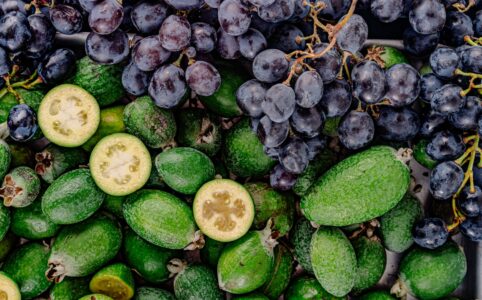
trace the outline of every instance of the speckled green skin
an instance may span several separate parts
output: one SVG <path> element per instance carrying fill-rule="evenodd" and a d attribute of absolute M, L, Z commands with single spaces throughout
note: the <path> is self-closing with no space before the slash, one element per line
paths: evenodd
<path fill-rule="evenodd" d="M 170 274 L 166 266 L 170 260 L 178 255 L 177 251 L 162 248 L 149 243 L 136 234 L 131 230 L 126 230 L 124 238 L 123 249 L 124 256 L 129 266 L 133 269 L 148 282 L 155 284 L 158 284 L 167 280 Z"/>
<path fill-rule="evenodd" d="M 196 228 L 192 211 L 190 207 L 182 200 L 166 192 L 155 190 L 141 190 L 128 196 L 124 204 L 123 211 L 124 217 L 129 226 L 140 236 L 144 239 L 160 247 L 171 249 L 183 249 L 194 240 Z"/>
<path fill-rule="evenodd" d="M 289 283 L 291 278 L 291 274 L 293 270 L 293 257 L 290 251 L 285 247 L 280 244 L 274 250 L 274 266 L 267 282 L 263 286 L 260 290 L 263 294 L 267 296 L 271 299 L 278 299 L 287 287 Z"/>
<path fill-rule="evenodd" d="M 160 288 L 145 287 L 141 287 L 136 290 L 136 291 L 135 295 L 133 299 L 136 300 L 176 300 L 175 296 L 171 293 L 165 290 L 159 289 Z"/>
<path fill-rule="evenodd" d="M 4 140 L 0 140 L 0 180 L 3 180 L 4 177 L 7 173 L 9 169 L 11 161 L 11 154 L 9 146 Z"/>
<path fill-rule="evenodd" d="M 39 200 L 32 203 L 29 207 L 13 209 L 11 221 L 11 230 L 15 235 L 31 240 L 36 240 L 48 238 L 55 236 L 61 227 L 53 222 L 42 212 L 41 203 Z"/>
<path fill-rule="evenodd" d="M 90 275 L 114 257 L 118 252 L 121 246 L 122 237 L 122 233 L 116 222 L 107 217 L 103 216 L 96 216 L 83 222 L 62 228 L 53 243 L 49 260 L 49 266 L 55 265 L 64 268 L 62 274 L 71 277 L 80 277 Z"/>
<path fill-rule="evenodd" d="M 10 206 L 19 208 L 28 206 L 36 199 L 40 192 L 41 184 L 40 180 L 34 170 L 30 168 L 25 166 L 21 166 L 14 169 L 4 177 L 10 176 L 16 188 L 20 188 L 23 190 L 21 192 L 16 194 L 12 199 L 9 205 Z M 6 186 L 5 178 L 1 188 Z"/>
<path fill-rule="evenodd" d="M 330 300 L 347 299 L 347 297 L 336 297 L 328 293 L 320 284 L 315 278 L 307 277 L 299 277 L 292 282 L 288 288 L 285 294 L 285 300 Z"/>
<path fill-rule="evenodd" d="M 309 189 L 313 184 L 319 176 L 331 167 L 336 163 L 336 154 L 329 149 L 324 149 L 321 153 L 316 156 L 309 164 L 303 173 L 299 175 L 295 184 L 292 189 L 295 194 L 299 196 L 305 195 Z"/>
<path fill-rule="evenodd" d="M 205 236 L 204 239 L 205 239 L 205 243 L 204 247 L 200 250 L 201 258 L 203 262 L 210 265 L 211 266 L 216 267 L 220 256 L 224 247 L 226 244 L 222 242 L 217 241 Z"/>
<path fill-rule="evenodd" d="M 179 145 L 196 149 L 203 152 L 209 156 L 213 156 L 221 149 L 222 139 L 221 129 L 218 121 L 215 117 L 203 110 L 195 108 L 188 108 L 179 111 L 176 116 L 177 122 L 179 126 L 176 136 L 176 140 Z"/>
<path fill-rule="evenodd" d="M 260 293 L 258 293 L 254 292 L 256 293 L 251 293 L 246 295 L 236 296 L 231 298 L 231 299 L 236 300 L 269 300 L 270 298 Z"/>
<path fill-rule="evenodd" d="M 61 176 L 50 185 L 42 196 L 42 210 L 55 224 L 74 224 L 86 219 L 95 213 L 101 206 L 105 198 L 106 194 L 97 187 L 88 169 L 78 169 L 69 172 Z"/>
<path fill-rule="evenodd" d="M 338 130 L 339 124 L 341 120 L 341 117 L 330 117 L 325 120 L 325 124 L 322 131 L 323 134 L 330 137 L 337 137 L 338 135 Z"/>
<path fill-rule="evenodd" d="M 61 175 L 67 171 L 77 168 L 81 164 L 87 163 L 88 155 L 80 148 L 66 148 L 51 144 L 41 152 L 36 154 L 37 163 L 35 170 L 40 177 L 48 183 L 51 183 Z M 42 161 L 38 161 L 42 157 L 49 157 Z"/>
<path fill-rule="evenodd" d="M 215 175 L 215 170 L 214 165 L 207 155 L 202 152 L 192 148 L 184 147 L 179 147 L 167 150 L 157 155 L 155 159 L 155 165 L 158 172 L 167 186 L 180 193 L 190 195 L 195 194 L 200 187 L 205 183 L 213 179 Z"/>
<path fill-rule="evenodd" d="M 398 299 L 393 296 L 387 291 L 372 291 L 361 296 L 360 299 L 361 300 L 395 300 Z"/>
<path fill-rule="evenodd" d="M 49 300 L 77 300 L 83 296 L 92 293 L 89 289 L 89 284 L 90 278 L 86 277 L 73 278 L 67 277 L 61 282 L 53 285 L 49 296 Z"/>
<path fill-rule="evenodd" d="M 9 167 L 13 168 L 21 166 L 28 166 L 33 168 L 35 164 L 35 160 L 34 157 L 35 153 L 32 148 L 24 144 L 16 144 L 10 143 L 9 146 L 11 154 L 11 166 Z"/>
<path fill-rule="evenodd" d="M 114 300 L 114 299 L 108 296 L 101 294 L 90 294 L 78 299 L 81 300 Z"/>
<path fill-rule="evenodd" d="M 0 241 L 0 262 L 1 262 L 7 257 L 11 250 L 16 246 L 17 242 L 17 238 L 13 233 L 9 232 L 7 232 L 5 236 Z"/>
<path fill-rule="evenodd" d="M 239 70 L 234 70 L 231 68 L 221 67 L 217 66 L 218 71 L 223 79 L 219 88 L 213 95 L 206 97 L 199 97 L 204 106 L 221 117 L 230 118 L 242 115 L 242 111 L 237 104 L 236 97 L 236 90 L 246 81 L 246 77 L 243 76 Z"/>
<path fill-rule="evenodd" d="M 357 262 L 355 252 L 353 247 L 348 239 L 340 229 L 332 227 L 320 227 L 313 235 L 311 243 L 311 251 L 310 251 L 313 270 L 317 279 L 325 290 L 331 294 L 338 297 L 346 296 L 352 289 L 355 282 Z"/>
<path fill-rule="evenodd" d="M 386 264 L 386 256 L 385 249 L 381 243 L 381 242 L 374 239 L 372 240 L 364 236 L 361 236 L 351 242 L 356 253 L 357 263 L 355 282 L 353 289 L 354 292 L 358 293 L 375 285 L 381 278 L 384 272 Z"/>
<path fill-rule="evenodd" d="M 134 278 L 131 269 L 123 263 L 116 263 L 106 266 L 101 269 L 94 275 L 90 281 L 89 287 L 92 292 L 97 293 L 101 293 L 109 295 L 111 293 L 104 290 L 96 290 L 96 281 L 101 280 L 107 277 L 115 278 L 124 283 L 124 284 L 132 289 L 132 293 L 134 293 L 134 285 L 135 287 Z M 114 297 L 114 295 L 111 296 Z"/>
<path fill-rule="evenodd" d="M 383 52 L 380 56 L 381 59 L 384 63 L 383 68 L 387 69 L 396 64 L 403 63 L 409 63 L 409 62 L 406 56 L 399 50 L 395 48 L 387 46 L 380 46 L 383 48 Z"/>
<path fill-rule="evenodd" d="M 302 217 L 298 219 L 293 228 L 290 235 L 290 241 L 293 246 L 293 251 L 295 258 L 304 270 L 309 273 L 313 275 L 313 271 L 311 262 L 310 251 L 312 235 L 317 230 L 309 224 L 311 222 L 306 219 Z"/>
<path fill-rule="evenodd" d="M 268 173 L 275 164 L 277 162 L 266 155 L 263 149 L 263 146 L 256 134 L 251 129 L 248 119 L 244 118 L 237 124 L 232 127 L 227 134 L 224 146 L 224 158 L 226 166 L 230 172 L 241 177 L 260 177 Z"/>
<path fill-rule="evenodd" d="M 279 231 L 281 237 L 282 236 L 286 235 L 292 227 L 294 220 L 295 209 L 294 206 L 294 199 L 291 194 L 279 192 L 271 188 L 268 184 L 259 182 L 254 182 L 252 183 L 247 183 L 243 186 L 247 189 L 251 196 L 255 205 L 255 216 L 253 225 L 257 229 L 261 229 L 265 227 L 268 219 L 272 218 L 274 226 L 272 227 L 273 231 Z"/>
<path fill-rule="evenodd" d="M 11 221 L 11 217 L 10 210 L 2 204 L 0 202 L 0 240 L 4 238 L 10 226 Z"/>
<path fill-rule="evenodd" d="M 2 267 L 2 271 L 11 277 L 18 285 L 23 299 L 31 299 L 38 296 L 44 292 L 50 287 L 50 283 L 45 276 L 45 272 L 47 269 L 47 261 L 49 254 L 49 250 L 46 246 L 36 243 L 27 243 L 20 247 L 9 256 Z"/>
<path fill-rule="evenodd" d="M 433 159 L 427 154 L 426 149 L 428 143 L 427 140 L 421 140 L 414 146 L 413 151 L 413 155 L 416 161 L 425 167 L 429 169 L 432 169 L 439 163 Z"/>
<path fill-rule="evenodd" d="M 85 143 L 82 146 L 83 149 L 90 152 L 101 139 L 108 135 L 116 133 L 120 133 L 125 132 L 125 127 L 123 119 L 124 106 L 116 106 L 114 107 L 105 108 L 100 111 L 100 121 L 99 126 L 97 130 L 93 136 Z"/>
<path fill-rule="evenodd" d="M 461 283 L 465 276 L 467 271 L 467 264 L 465 255 L 456 243 L 449 242 L 443 246 L 434 250 L 415 248 L 408 252 L 401 262 L 399 269 L 399 278 L 410 294 L 421 300 L 438 299 L 447 296 L 453 292 Z"/>
<path fill-rule="evenodd" d="M 401 201 L 392 209 L 380 218 L 380 231 L 382 240 L 386 248 L 392 252 L 401 253 L 408 249 L 413 243 L 412 230 L 414 223 L 422 218 L 423 214 L 423 209 L 419 200 L 407 193 Z"/>
<path fill-rule="evenodd" d="M 131 133 L 141 139 L 148 147 L 158 149 L 172 142 L 176 134 L 177 127 L 173 113 L 171 111 L 162 109 L 154 104 L 153 100 L 148 96 L 142 96 L 129 104 L 125 107 L 123 117 L 127 132 Z"/>
<path fill-rule="evenodd" d="M 106 211 L 112 214 L 118 218 L 123 220 L 123 205 L 125 198 L 125 196 L 118 196 L 106 195 L 106 197 L 102 205 L 102 208 Z"/>
<path fill-rule="evenodd" d="M 274 253 L 272 248 L 266 244 L 267 237 L 264 236 L 262 231 L 250 231 L 241 238 L 226 245 L 218 262 L 217 268 L 218 280 L 220 288 L 233 294 L 241 294 L 248 293 L 262 286 L 268 280 L 274 266 Z"/>
<path fill-rule="evenodd" d="M 36 112 L 37 112 L 41 101 L 45 95 L 44 91 L 38 90 L 27 90 L 20 88 L 16 88 L 15 90 L 21 97 L 29 107 L 30 107 Z M 0 123 L 6 122 L 11 108 L 19 103 L 15 96 L 8 92 L 5 96 L 0 99 Z"/>
<path fill-rule="evenodd" d="M 205 299 L 220 300 L 224 299 L 223 292 L 219 289 L 215 273 L 210 269 L 203 265 L 191 265 L 185 267 L 181 272 L 177 274 L 174 280 L 174 291 L 175 295 L 178 300 Z"/>
<path fill-rule="evenodd" d="M 410 181 L 410 174 L 409 169 L 402 161 L 398 160 L 394 149 L 386 146 L 375 146 L 369 149 L 351 156 L 334 166 L 318 179 L 310 190 L 301 200 L 301 208 L 307 219 L 321 225 L 336 226 L 343 226 L 367 221 L 382 215 L 395 206 L 402 198 L 408 189 Z"/>
<path fill-rule="evenodd" d="M 123 69 L 121 65 L 101 65 L 93 62 L 87 56 L 77 61 L 76 72 L 73 77 L 67 81 L 86 89 L 95 98 L 101 107 L 107 106 L 115 102 L 124 96 L 125 94 L 122 84 L 121 78 Z"/>

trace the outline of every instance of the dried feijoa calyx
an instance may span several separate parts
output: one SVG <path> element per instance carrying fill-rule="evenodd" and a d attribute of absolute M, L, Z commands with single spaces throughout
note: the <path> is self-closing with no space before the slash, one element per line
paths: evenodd
<path fill-rule="evenodd" d="M 14 169 L 5 176 L 0 191 L 0 197 L 3 198 L 3 203 L 5 206 L 20 207 L 25 207 L 30 205 L 37 197 L 40 191 L 41 185 L 40 180 L 34 170 L 28 167 L 22 166 Z"/>
<path fill-rule="evenodd" d="M 99 125 L 100 119 L 100 108 L 95 98 L 85 90 L 75 85 L 68 84 L 64 84 L 56 87 L 49 91 L 41 102 L 38 113 L 38 121 L 41 129 L 46 138 L 55 144 L 66 147 L 75 147 L 80 146 L 86 142 L 96 131 Z"/>
<path fill-rule="evenodd" d="M 6 274 L 2 272 L 0 272 L 0 299 L 11 300 L 21 300 L 21 296 L 18 285 Z"/>
<path fill-rule="evenodd" d="M 121 133 L 117 133 L 108 136 L 99 141 L 91 153 L 89 165 L 91 172 L 95 182 L 105 193 L 115 196 L 121 196 L 130 194 L 143 187 L 149 178 L 152 166 L 151 157 L 147 149 L 140 139 L 129 134 Z"/>
<path fill-rule="evenodd" d="M 193 210 L 196 223 L 202 232 L 207 236 L 217 241 L 226 242 L 237 240 L 245 234 L 251 226 L 254 216 L 254 203 L 249 193 L 243 186 L 232 180 L 226 179 L 215 179 L 203 185 L 196 194 L 193 204 Z"/>
<path fill-rule="evenodd" d="M 134 280 L 132 272 L 127 266 L 121 263 L 115 263 L 107 266 L 98 271 L 92 278 L 89 285 L 92 292 L 106 295 L 116 300 L 130 300 L 134 295 Z"/>

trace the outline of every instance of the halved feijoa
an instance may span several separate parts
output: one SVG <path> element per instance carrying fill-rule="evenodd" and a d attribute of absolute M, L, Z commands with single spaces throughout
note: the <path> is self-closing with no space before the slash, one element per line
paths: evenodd
<path fill-rule="evenodd" d="M 40 128 L 47 139 L 55 144 L 66 147 L 76 147 L 85 143 L 96 131 L 99 125 L 100 119 L 100 108 L 95 98 L 89 93 L 76 85 L 64 84 L 54 88 L 48 92 L 41 102 L 38 113 L 38 120 Z"/>
<path fill-rule="evenodd" d="M 131 270 L 125 265 L 121 263 L 116 263 L 111 265 L 110 265 L 103 268 L 94 275 L 90 282 L 90 290 L 95 293 L 100 293 L 108 296 L 116 300 L 126 300 L 131 299 L 134 295 L 134 279 Z"/>
<path fill-rule="evenodd" d="M 130 194 L 138 190 L 146 183 L 149 178 L 152 166 L 150 154 L 141 140 L 134 136 L 123 133 L 117 133 L 108 136 L 99 141 L 91 153 L 89 166 L 95 182 L 105 193 L 115 196 L 121 196 Z"/>
<path fill-rule="evenodd" d="M 81 300 L 114 300 L 114 299 L 108 296 L 101 294 L 90 294 L 78 299 Z"/>
<path fill-rule="evenodd" d="M 21 300 L 21 295 L 18 287 L 16 283 L 6 274 L 2 272 L 0 272 L 0 299 L 13 300 Z"/>
<path fill-rule="evenodd" d="M 227 242 L 236 240 L 243 236 L 251 227 L 254 217 L 254 205 L 251 197 L 248 191 L 241 185 L 234 181 L 227 179 L 215 179 L 203 185 L 198 191 L 194 199 L 193 208 L 194 216 L 196 223 L 203 233 L 212 239 L 223 242 Z"/>

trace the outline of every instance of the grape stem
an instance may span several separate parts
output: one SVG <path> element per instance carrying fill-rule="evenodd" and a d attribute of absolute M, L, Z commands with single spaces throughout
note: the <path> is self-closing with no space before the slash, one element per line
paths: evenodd
<path fill-rule="evenodd" d="M 476 0 L 469 0 L 468 4 L 467 6 L 461 3 L 456 3 L 451 6 L 457 9 L 457 11 L 464 13 L 466 12 L 472 7 L 476 4 L 475 1 Z"/>
<path fill-rule="evenodd" d="M 475 73 L 471 72 L 465 72 L 460 69 L 457 68 L 454 72 L 455 75 L 470 77 L 469 84 L 469 85 L 465 90 L 461 91 L 460 95 L 465 97 L 465 96 L 469 94 L 473 89 L 481 89 L 482 87 L 482 83 L 476 84 L 475 85 L 475 80 L 482 80 L 482 74 Z"/>

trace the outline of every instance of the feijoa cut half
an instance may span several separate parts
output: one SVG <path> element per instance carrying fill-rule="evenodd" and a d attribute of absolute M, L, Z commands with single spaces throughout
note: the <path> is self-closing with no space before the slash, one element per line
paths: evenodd
<path fill-rule="evenodd" d="M 49 91 L 43 99 L 38 110 L 38 119 L 39 125 L 43 133 L 48 140 L 55 144 L 66 147 L 76 147 L 82 145 L 94 135 L 100 123 L 100 109 L 97 101 L 90 93 L 78 86 L 70 84 L 64 84 L 56 87 Z"/>
<path fill-rule="evenodd" d="M 116 300 L 130 300 L 134 295 L 134 279 L 131 270 L 125 265 L 121 263 L 116 263 L 111 265 L 110 265 L 103 268 L 94 275 L 90 282 L 90 290 L 93 292 L 109 296 Z"/>
<path fill-rule="evenodd" d="M 149 178 L 152 166 L 151 157 L 145 145 L 135 136 L 123 133 L 117 133 L 108 136 L 99 141 L 91 153 L 89 166 L 95 182 L 105 193 L 115 196 L 124 196 L 132 193 L 143 187 Z"/>
<path fill-rule="evenodd" d="M 227 242 L 236 240 L 243 236 L 249 229 L 253 223 L 254 215 L 254 206 L 253 201 L 248 191 L 241 185 L 234 181 L 227 179 L 215 179 L 204 184 L 197 192 L 193 204 L 193 210 L 196 223 L 204 234 L 213 239 L 222 242 Z"/>
<path fill-rule="evenodd" d="M 15 300 L 21 300 L 21 295 L 17 284 L 6 274 L 2 272 L 0 272 L 0 299 Z"/>

